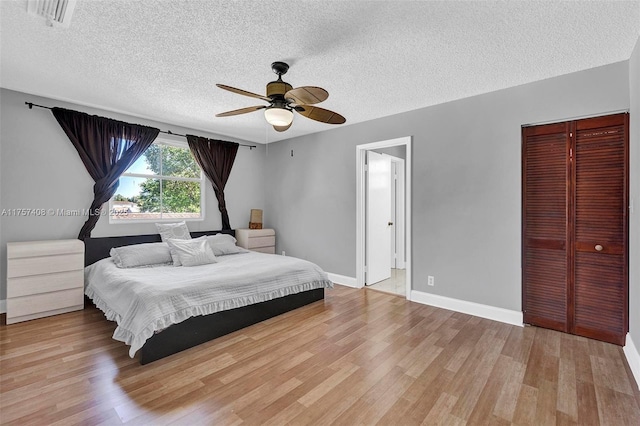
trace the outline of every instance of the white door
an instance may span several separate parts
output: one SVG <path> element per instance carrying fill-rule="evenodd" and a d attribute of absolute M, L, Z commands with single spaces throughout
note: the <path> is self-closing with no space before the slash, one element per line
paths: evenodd
<path fill-rule="evenodd" d="M 371 151 L 367 151 L 367 161 L 368 169 L 366 211 L 366 281 L 367 286 L 391 277 L 391 262 L 390 258 L 391 242 L 390 224 L 391 204 L 391 159 L 387 156 Z"/>
<path fill-rule="evenodd" d="M 397 239 L 396 230 L 397 220 L 396 216 L 397 212 L 397 182 L 396 178 L 397 170 L 396 171 L 397 163 L 392 160 L 391 163 L 390 184 L 391 196 L 390 222 L 394 225 L 390 225 L 390 264 L 392 269 L 397 267 L 396 263 L 397 261 L 397 252 L 396 245 Z"/>

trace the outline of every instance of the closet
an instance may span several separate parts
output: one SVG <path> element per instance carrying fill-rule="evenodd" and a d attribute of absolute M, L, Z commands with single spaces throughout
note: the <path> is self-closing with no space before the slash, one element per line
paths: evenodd
<path fill-rule="evenodd" d="M 624 346 L 628 325 L 628 113 L 551 124 L 522 127 L 522 259 L 523 311 L 525 323 L 618 344 Z"/>

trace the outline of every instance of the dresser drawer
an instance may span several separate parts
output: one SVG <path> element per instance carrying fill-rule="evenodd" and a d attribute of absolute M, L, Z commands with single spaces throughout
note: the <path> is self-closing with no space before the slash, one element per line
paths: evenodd
<path fill-rule="evenodd" d="M 275 232 L 273 229 L 267 228 L 265 229 L 247 229 L 237 230 L 236 232 L 241 231 L 239 232 L 244 233 L 250 238 L 262 237 L 269 236 L 275 236 Z"/>
<path fill-rule="evenodd" d="M 81 240 L 52 240 L 44 241 L 22 242 L 12 242 L 7 244 L 7 259 L 26 258 L 44 256 L 48 256 L 53 254 L 57 255 L 77 253 L 84 254 L 84 244 Z"/>
<path fill-rule="evenodd" d="M 260 252 L 264 253 L 275 254 L 275 246 L 270 246 L 268 247 L 262 247 L 252 248 L 251 250 L 253 251 Z"/>
<path fill-rule="evenodd" d="M 253 249 L 271 246 L 275 246 L 275 236 L 267 236 L 263 237 L 250 237 L 248 240 L 248 249 Z"/>
<path fill-rule="evenodd" d="M 50 292 L 74 288 L 79 288 L 83 289 L 84 285 L 84 274 L 83 270 L 70 271 L 48 274 L 8 278 L 7 295 L 8 298 L 19 297 L 46 292 Z"/>
<path fill-rule="evenodd" d="M 76 270 L 81 269 L 84 261 L 84 253 L 75 253 L 73 254 L 52 255 L 36 257 L 9 258 L 7 262 L 7 278 L 37 275 Z"/>
<path fill-rule="evenodd" d="M 84 305 L 84 295 L 81 288 L 70 289 L 13 298 L 7 298 L 7 324 L 10 324 L 21 321 L 49 316 L 60 313 L 83 309 Z"/>

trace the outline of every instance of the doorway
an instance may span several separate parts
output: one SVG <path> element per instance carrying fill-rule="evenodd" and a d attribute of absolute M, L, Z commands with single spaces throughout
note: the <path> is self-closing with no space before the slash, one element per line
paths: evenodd
<path fill-rule="evenodd" d="M 367 286 L 401 295 L 410 300 L 411 293 L 411 136 L 361 145 L 356 146 L 357 169 L 356 268 L 357 288 Z M 373 190 L 372 196 L 367 195 Z"/>

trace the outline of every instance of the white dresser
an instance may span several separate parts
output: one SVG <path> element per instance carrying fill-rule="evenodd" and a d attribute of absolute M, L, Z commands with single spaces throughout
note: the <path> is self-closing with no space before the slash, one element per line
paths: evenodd
<path fill-rule="evenodd" d="M 8 324 L 84 309 L 84 244 L 81 240 L 52 240 L 48 241 L 18 242 L 7 243 L 7 306 L 6 323 Z"/>
<path fill-rule="evenodd" d="M 236 229 L 235 233 L 238 246 L 254 251 L 266 253 L 275 254 L 275 231 L 272 229 Z"/>

